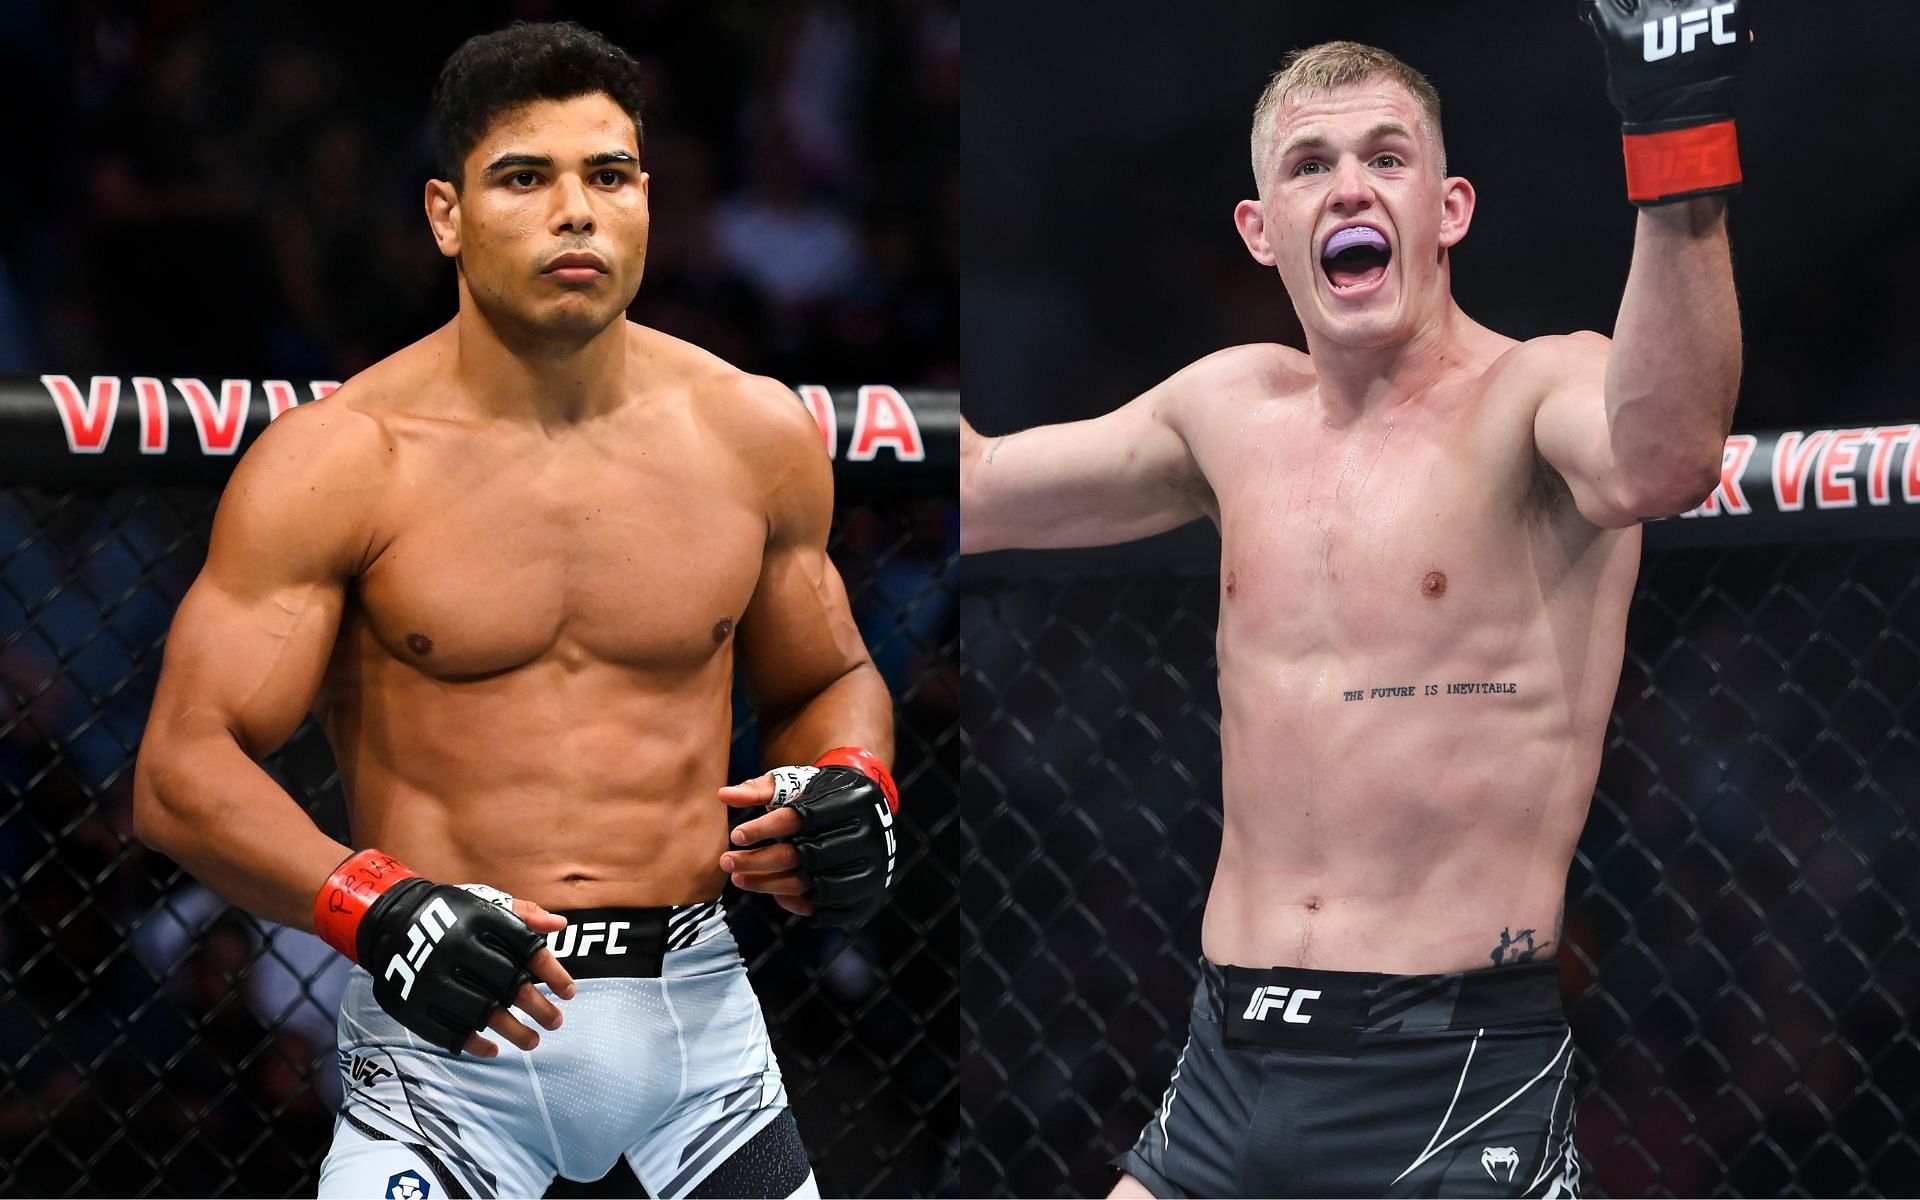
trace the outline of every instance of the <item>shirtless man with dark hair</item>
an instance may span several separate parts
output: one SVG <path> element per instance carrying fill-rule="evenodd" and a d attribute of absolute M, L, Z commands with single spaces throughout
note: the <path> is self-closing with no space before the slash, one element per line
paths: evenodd
<path fill-rule="evenodd" d="M 1587 814 L 1620 665 L 1644 519 L 1687 511 L 1716 487 L 1739 379 L 1740 337 L 1722 195 L 1739 181 L 1728 92 L 1747 41 L 1733 2 L 1687 17 L 1668 1 L 1584 5 L 1607 51 L 1612 96 L 1625 116 L 1629 195 L 1640 207 L 1632 266 L 1612 339 L 1590 332 L 1517 342 L 1473 322 L 1451 298 L 1451 261 L 1474 215 L 1474 187 L 1446 171 L 1437 97 L 1423 78 L 1388 53 L 1347 42 L 1297 52 L 1257 106 L 1252 145 L 1257 194 L 1234 212 L 1249 253 L 1279 273 L 1305 331 L 1308 354 L 1275 343 L 1220 350 L 1103 417 L 987 439 L 962 429 L 963 549 L 1097 545 L 1144 537 L 1205 516 L 1221 530 L 1219 649 L 1224 807 L 1223 840 L 1204 919 L 1202 974 L 1185 1047 L 1161 1106 L 1126 1156 L 1116 1196 L 1573 1194 L 1579 1182 L 1572 1133 L 1571 1049 L 1554 958 L 1570 859 Z"/>
<path fill-rule="evenodd" d="M 219 507 L 206 566 L 178 608 L 136 774 L 137 832 L 230 900 L 279 923 L 315 931 L 356 963 L 339 1018 L 345 1100 L 319 1186 L 322 1195 L 541 1195 L 556 1175 L 597 1180 L 624 1154 L 651 1195 L 817 1195 L 757 1003 L 717 902 L 727 879 L 822 921 L 857 921 L 879 904 L 893 871 L 890 698 L 863 645 L 825 546 L 832 513 L 832 471 L 813 420 L 789 390 L 624 318 L 643 272 L 649 225 L 634 60 L 577 25 L 521 25 L 467 42 L 447 63 L 435 99 L 449 177 L 426 184 L 426 215 L 438 248 L 458 266 L 459 314 L 447 325 L 271 425 L 238 466 Z M 257 764 L 314 710 L 338 756 L 354 845 L 333 841 Z M 786 765 L 737 787 L 725 786 L 736 661 L 755 697 L 764 760 Z M 764 814 L 728 834 L 727 807 L 771 804 Z"/>

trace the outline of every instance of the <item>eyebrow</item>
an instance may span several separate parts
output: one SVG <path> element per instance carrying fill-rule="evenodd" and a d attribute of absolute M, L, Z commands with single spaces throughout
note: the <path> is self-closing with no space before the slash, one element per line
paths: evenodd
<path fill-rule="evenodd" d="M 1398 137 L 1410 141 L 1414 140 L 1411 131 L 1398 121 L 1389 120 L 1376 124 L 1365 133 L 1360 140 L 1364 143 L 1373 143 L 1392 137 Z M 1297 138 L 1287 144 L 1280 157 L 1282 161 L 1300 149 L 1320 149 L 1330 144 L 1326 137 L 1315 134 Z"/>
<path fill-rule="evenodd" d="M 550 169 L 555 165 L 550 156 L 515 153 L 509 153 L 498 158 L 483 169 L 483 174 L 490 175 L 504 170 L 533 168 Z M 623 151 L 607 151 L 590 156 L 583 160 L 583 165 L 589 168 L 619 164 L 637 164 L 637 159 L 633 154 Z"/>

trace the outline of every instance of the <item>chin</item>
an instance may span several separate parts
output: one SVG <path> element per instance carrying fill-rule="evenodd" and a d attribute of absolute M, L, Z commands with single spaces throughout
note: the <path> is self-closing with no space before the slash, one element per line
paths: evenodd
<path fill-rule="evenodd" d="M 1345 296 L 1334 290 L 1326 277 L 1317 273 L 1312 282 L 1312 298 L 1321 336 L 1336 344 L 1357 348 L 1368 348 L 1393 342 L 1405 316 L 1401 281 L 1389 274 L 1361 296 Z"/>
<path fill-rule="evenodd" d="M 553 338 L 585 342 L 598 335 L 624 315 L 624 309 L 615 309 L 609 312 L 595 310 L 575 309 L 570 311 L 550 312 L 534 324 L 542 333 Z"/>
<path fill-rule="evenodd" d="M 502 316 L 506 325 L 519 331 L 519 335 L 542 342 L 566 345 L 584 345 L 625 315 L 625 307 L 614 307 L 606 297 L 594 298 L 576 293 L 557 297 L 547 297 L 546 302 L 525 307 L 515 306 Z"/>
<path fill-rule="evenodd" d="M 1399 312 L 1383 311 L 1378 313 L 1342 314 L 1327 321 L 1322 330 L 1325 339 L 1339 345 L 1356 349 L 1370 349 L 1388 346 L 1407 339 Z"/>

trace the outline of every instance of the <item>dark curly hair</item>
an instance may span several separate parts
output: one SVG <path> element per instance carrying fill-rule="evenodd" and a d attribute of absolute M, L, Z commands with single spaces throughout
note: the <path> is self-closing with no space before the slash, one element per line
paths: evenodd
<path fill-rule="evenodd" d="M 631 115 L 638 144 L 642 136 L 642 92 L 639 66 L 631 56 L 599 34 L 571 21 L 540 23 L 517 22 L 499 31 L 469 38 L 446 61 L 435 85 L 432 101 L 436 163 L 441 178 L 461 186 L 465 160 L 493 120 L 504 111 L 537 100 L 563 100 L 597 92 L 606 94 Z"/>

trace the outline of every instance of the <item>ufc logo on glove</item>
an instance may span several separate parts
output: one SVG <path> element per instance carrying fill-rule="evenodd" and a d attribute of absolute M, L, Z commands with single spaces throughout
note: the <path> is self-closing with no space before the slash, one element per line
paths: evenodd
<path fill-rule="evenodd" d="M 402 999 L 408 998 L 419 970 L 456 918 L 444 899 L 436 897 L 427 903 L 407 931 L 409 945 L 406 952 L 392 955 L 384 975 L 391 980 L 397 972 L 403 977 L 400 993 Z"/>
<path fill-rule="evenodd" d="M 1609 96 L 1622 118 L 1622 136 L 1629 200 L 1640 206 L 1656 206 L 1737 190 L 1742 179 L 1732 98 L 1749 46 L 1745 3 L 1734 0 L 1708 5 L 1675 0 L 1582 0 L 1581 15 L 1598 37 L 1606 58 Z"/>
<path fill-rule="evenodd" d="M 1726 19 L 1736 13 L 1737 5 L 1733 3 L 1722 3 L 1709 10 L 1704 8 L 1645 22 L 1643 61 L 1652 62 L 1693 51 L 1701 35 L 1711 30 L 1711 42 L 1717 45 L 1733 45 L 1737 40 L 1737 34 L 1726 26 Z"/>

